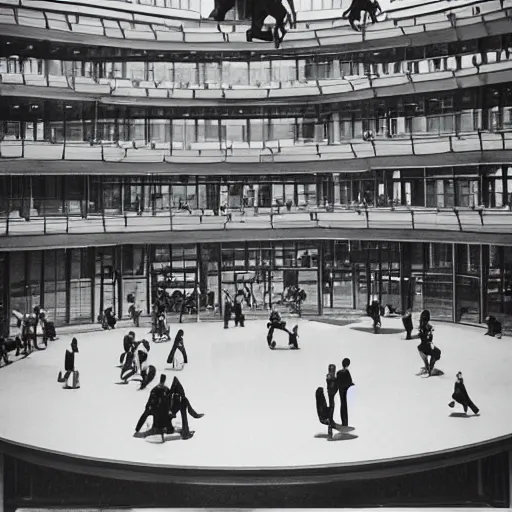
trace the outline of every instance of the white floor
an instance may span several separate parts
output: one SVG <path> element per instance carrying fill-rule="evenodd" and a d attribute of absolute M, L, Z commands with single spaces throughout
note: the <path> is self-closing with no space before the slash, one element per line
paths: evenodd
<path fill-rule="evenodd" d="M 483 337 L 483 330 L 447 324 L 436 324 L 435 341 L 443 352 L 438 367 L 446 374 L 429 378 L 418 376 L 421 364 L 416 348 L 418 340 L 405 341 L 400 319 L 383 319 L 383 326 L 397 332 L 376 335 L 359 330 L 370 326 L 367 318 L 362 323 L 344 327 L 300 321 L 300 351 L 268 350 L 265 321 L 249 322 L 245 328 L 224 330 L 221 323 L 185 324 L 185 342 L 191 363 L 180 373 L 167 369 L 166 359 L 171 343 L 151 345 L 150 362 L 168 375 L 169 384 L 175 374 L 180 378 L 194 407 L 206 416 L 199 420 L 191 419 L 191 428 L 197 432 L 193 439 L 171 441 L 161 444 L 154 439 L 133 439 L 134 427 L 144 407 L 150 390 L 138 391 L 135 383 L 120 387 L 118 363 L 124 330 L 78 335 L 80 352 L 76 364 L 81 376 L 81 390 L 63 390 L 56 377 L 64 362 L 64 352 L 72 336 L 66 335 L 51 344 L 48 349 L 0 370 L 0 437 L 51 451 L 70 453 L 78 456 L 151 465 L 221 467 L 276 467 L 339 464 L 417 455 L 480 442 L 512 433 L 512 408 L 510 404 L 512 385 L 512 340 Z M 349 392 L 349 422 L 356 430 L 332 443 L 325 439 L 326 428 L 318 422 L 314 398 L 316 387 L 324 385 L 328 363 L 340 365 L 344 357 L 352 358 L 351 370 L 355 385 Z M 480 417 L 450 417 L 454 410 L 449 408 L 455 375 L 458 370 L 463 371 L 468 391 L 482 412 Z M 284 348 L 288 339 L 279 332 L 275 340 Z M 139 337 L 146 335 L 146 329 L 137 329 Z M 339 421 L 338 402 L 335 415 Z"/>

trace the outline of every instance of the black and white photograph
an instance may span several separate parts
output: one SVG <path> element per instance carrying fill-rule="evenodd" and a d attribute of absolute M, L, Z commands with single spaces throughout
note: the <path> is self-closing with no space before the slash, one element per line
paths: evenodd
<path fill-rule="evenodd" d="M 512 0 L 0 0 L 0 512 L 145 512 L 277 510 L 434 509 L 439 512 L 512 507 Z"/>

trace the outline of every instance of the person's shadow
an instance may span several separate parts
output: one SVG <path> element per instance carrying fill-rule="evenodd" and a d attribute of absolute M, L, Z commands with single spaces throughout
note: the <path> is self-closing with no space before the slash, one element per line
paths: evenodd
<path fill-rule="evenodd" d="M 336 432 L 329 441 L 346 441 L 357 439 L 360 436 L 353 434 L 341 432 Z M 313 436 L 316 438 L 323 439 L 327 439 L 329 440 L 329 437 L 327 433 L 320 433 Z"/>
<path fill-rule="evenodd" d="M 455 418 L 467 418 L 476 417 L 476 415 L 468 415 L 467 413 L 461 412 L 453 412 L 448 416 Z"/>
<path fill-rule="evenodd" d="M 394 328 L 388 328 L 384 327 L 383 329 L 382 327 L 378 330 L 378 334 L 399 334 L 404 332 L 404 329 Z M 362 332 L 370 333 L 374 334 L 374 328 L 371 326 L 366 327 L 362 326 L 352 326 L 354 327 L 350 327 L 350 329 Z"/>

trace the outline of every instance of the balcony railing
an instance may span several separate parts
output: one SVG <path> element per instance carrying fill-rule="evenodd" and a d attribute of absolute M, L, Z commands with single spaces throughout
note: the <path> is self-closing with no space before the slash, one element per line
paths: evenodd
<path fill-rule="evenodd" d="M 168 231 L 239 231 L 242 238 L 245 230 L 315 228 L 406 230 L 433 230 L 443 232 L 456 232 L 508 234 L 512 233 L 512 212 L 509 208 L 500 210 L 455 208 L 451 209 L 405 207 L 389 208 L 357 208 L 353 209 L 338 207 L 327 209 L 296 209 L 289 211 L 284 207 L 266 208 L 228 211 L 223 215 L 214 215 L 213 211 L 202 210 L 189 212 L 173 210 L 153 215 L 139 215 L 135 213 L 90 215 L 86 218 L 71 216 L 31 217 L 30 222 L 20 219 L 0 217 L 0 236 L 15 236 L 68 234 L 72 235 L 157 232 Z"/>
<path fill-rule="evenodd" d="M 251 145 L 234 141 L 203 143 L 192 143 L 189 149 L 183 149 L 183 143 L 174 143 L 172 149 L 170 143 L 154 143 L 144 146 L 129 142 L 118 144 L 61 143 L 57 144 L 18 140 L 5 140 L 0 143 L 0 159 L 20 159 L 44 161 L 64 160 L 69 161 L 96 161 L 116 163 L 157 163 L 180 164 L 241 163 L 258 163 L 311 162 L 328 161 L 395 156 L 418 156 L 457 153 L 512 150 L 512 131 L 504 131 L 497 133 L 483 132 L 443 136 L 409 136 L 363 141 L 345 141 L 335 144 L 294 144 L 294 140 L 278 140 L 262 142 Z"/>
<path fill-rule="evenodd" d="M 90 38 L 91 35 L 112 40 L 112 45 L 117 40 L 131 40 L 137 48 L 150 41 L 162 42 L 169 45 L 178 44 L 198 45 L 199 51 L 208 51 L 221 45 L 228 51 L 247 50 L 269 51 L 271 45 L 246 43 L 244 31 L 249 27 L 230 23 L 222 24 L 220 32 L 214 23 L 200 23 L 197 16 L 193 27 L 183 17 L 155 8 L 146 13 L 134 4 L 131 12 L 125 8 L 121 9 L 107 2 L 91 6 L 89 2 L 65 3 L 53 2 L 51 8 L 42 10 L 38 7 L 13 6 L 11 0 L 1 4 L 0 24 L 16 26 L 24 30 L 30 26 L 31 32 L 19 34 L 35 37 L 37 29 L 57 31 L 60 38 L 66 33 Z M 339 18 L 327 20 L 305 20 L 300 24 L 306 29 L 290 31 L 282 46 L 284 50 L 321 48 L 358 43 L 363 39 L 370 41 L 400 37 L 405 37 L 410 45 L 410 39 L 423 33 L 453 29 L 459 25 L 463 28 L 473 25 L 492 23 L 510 18 L 508 11 L 503 9 L 498 0 L 488 1 L 460 0 L 456 2 L 438 1 L 439 7 L 430 5 L 425 8 L 417 6 L 402 10 L 396 14 L 390 11 L 389 19 L 375 25 L 369 25 L 365 31 L 355 32 L 350 28 L 347 21 Z M 479 6 L 480 13 L 476 16 L 473 8 Z M 511 0 L 504 0 L 507 7 Z M 52 39 L 49 33 L 45 38 Z M 127 5 L 119 1 L 120 6 Z M 75 14 L 79 8 L 80 15 Z"/>

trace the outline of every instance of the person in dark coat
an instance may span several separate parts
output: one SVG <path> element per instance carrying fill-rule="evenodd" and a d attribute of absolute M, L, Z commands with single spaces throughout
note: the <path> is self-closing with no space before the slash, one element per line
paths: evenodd
<path fill-rule="evenodd" d="M 187 364 L 188 362 L 187 354 L 185 349 L 183 337 L 184 336 L 184 332 L 181 328 L 177 333 L 171 350 L 167 359 L 167 364 L 173 364 L 175 354 L 178 349 L 182 353 L 184 360 L 184 364 Z"/>
<path fill-rule="evenodd" d="M 329 403 L 330 417 L 331 421 L 333 421 L 334 413 L 335 401 L 335 397 L 339 390 L 337 378 L 336 373 L 336 365 L 330 364 L 328 367 L 328 373 L 326 376 L 326 386 Z"/>
<path fill-rule="evenodd" d="M 352 379 L 351 374 L 348 368 L 351 362 L 349 358 L 345 358 L 342 362 L 342 369 L 337 372 L 336 377 L 340 398 L 340 411 L 342 426 L 348 426 L 348 412 L 347 395 L 348 389 L 354 385 Z"/>
<path fill-rule="evenodd" d="M 277 305 L 273 305 L 272 310 L 269 316 L 269 321 L 267 324 L 268 331 L 267 338 L 267 342 L 270 348 L 274 349 L 276 345 L 275 341 L 273 341 L 273 334 L 275 329 L 281 330 L 285 332 L 290 336 L 291 335 L 290 331 L 286 327 L 286 322 L 282 320 L 281 316 L 277 309 Z"/>
<path fill-rule="evenodd" d="M 222 22 L 225 21 L 226 16 L 229 11 L 235 7 L 236 0 L 215 0 L 214 8 L 208 17 L 218 22 Z"/>
<path fill-rule="evenodd" d="M 456 376 L 456 381 L 454 387 L 454 392 L 452 396 L 453 401 L 449 403 L 449 407 L 453 408 L 456 402 L 462 405 L 466 414 L 469 407 L 475 415 L 479 415 L 479 408 L 473 403 L 468 394 L 466 389 L 462 375 L 462 372 L 458 372 Z"/>
<path fill-rule="evenodd" d="M 245 290 L 239 289 L 236 294 L 234 300 L 235 327 L 239 326 L 244 328 L 245 317 L 243 313 L 243 304 L 246 299 L 244 291 Z"/>
<path fill-rule="evenodd" d="M 502 326 L 500 322 L 493 316 L 488 316 L 485 320 L 485 322 L 488 328 L 487 332 L 484 334 L 489 336 L 496 337 L 501 340 L 502 332 Z"/>
<path fill-rule="evenodd" d="M 343 431 L 342 430 L 341 426 L 333 421 L 331 417 L 331 410 L 328 406 L 325 397 L 324 391 L 322 387 L 318 387 L 315 393 L 316 405 L 318 417 L 321 424 L 328 426 L 328 440 L 333 440 L 333 428 L 339 431 Z"/>
<path fill-rule="evenodd" d="M 429 323 L 425 323 L 419 333 L 421 343 L 417 347 L 421 358 L 425 365 L 425 370 L 430 377 L 433 372 L 436 362 L 440 360 L 441 356 L 441 350 L 433 344 L 433 333 L 434 329 Z"/>
<path fill-rule="evenodd" d="M 73 338 L 69 348 L 65 352 L 65 366 L 64 370 L 65 370 L 64 377 L 60 371 L 59 375 L 58 382 L 66 382 L 68 379 L 70 374 L 75 371 L 75 354 L 79 352 L 78 347 L 78 343 L 76 338 Z"/>
<path fill-rule="evenodd" d="M 182 425 L 181 436 L 183 440 L 187 440 L 193 437 L 193 432 L 190 431 L 188 421 L 188 414 L 197 419 L 202 418 L 204 414 L 197 413 L 193 408 L 185 394 L 184 388 L 178 379 L 175 376 L 169 392 L 170 400 L 170 413 L 173 418 L 177 416 L 178 412 L 181 414 Z"/>
<path fill-rule="evenodd" d="M 224 319 L 224 329 L 228 329 L 229 327 L 229 322 L 231 319 L 232 314 L 233 310 L 233 301 L 229 293 L 227 290 L 223 290 L 224 294 L 224 309 L 223 313 Z"/>
<path fill-rule="evenodd" d="M 0 364 L 2 360 L 3 362 L 4 360 L 5 365 L 9 365 L 10 363 L 8 356 L 8 352 L 5 338 L 2 336 L 0 336 Z"/>
<path fill-rule="evenodd" d="M 414 329 L 412 318 L 412 310 L 408 308 L 402 318 L 402 321 L 404 328 L 406 332 L 406 340 L 411 340 L 412 338 L 412 333 Z"/>
<path fill-rule="evenodd" d="M 289 336 L 289 348 L 295 350 L 299 349 L 298 344 L 298 337 L 299 339 L 298 330 L 298 325 L 295 325 L 292 330 Z"/>
<path fill-rule="evenodd" d="M 373 300 L 371 304 L 367 307 L 367 313 L 373 321 L 373 325 L 374 333 L 377 334 L 381 326 L 381 322 L 380 305 L 378 300 Z"/>
<path fill-rule="evenodd" d="M 247 31 L 246 36 L 247 41 L 251 43 L 253 39 L 259 39 L 268 42 L 274 42 L 277 49 L 287 32 L 285 25 L 289 13 L 283 5 L 282 0 L 256 0 L 253 2 L 252 15 L 252 23 L 251 28 Z M 264 22 L 268 15 L 275 19 L 276 23 L 273 31 L 267 30 L 263 30 Z M 296 13 L 293 0 L 287 0 L 292 13 L 293 20 L 296 20 Z"/>
<path fill-rule="evenodd" d="M 356 27 L 355 21 L 361 22 L 361 13 L 364 11 L 368 13 L 373 24 L 378 22 L 376 15 L 378 11 L 382 12 L 381 7 L 377 0 L 353 0 L 350 6 L 342 15 L 342 19 L 348 19 L 352 29 L 356 31 L 361 31 L 360 27 Z"/>
<path fill-rule="evenodd" d="M 151 430 L 161 434 L 163 441 L 164 432 L 168 430 L 171 424 L 169 406 L 169 388 L 165 385 L 166 379 L 166 375 L 160 375 L 160 383 L 151 390 L 145 409 L 138 422 L 135 429 L 135 433 L 139 433 L 146 420 L 151 416 L 153 417 L 153 425 Z"/>

